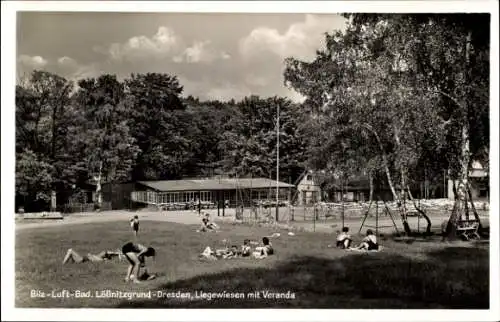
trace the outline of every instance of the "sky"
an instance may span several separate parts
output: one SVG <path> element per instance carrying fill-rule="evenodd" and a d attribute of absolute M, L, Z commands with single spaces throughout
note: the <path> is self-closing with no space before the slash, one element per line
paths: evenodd
<path fill-rule="evenodd" d="M 183 96 L 192 95 L 201 99 L 239 99 L 247 95 L 274 96 L 285 96 L 297 101 L 301 101 L 301 96 L 283 85 L 284 58 L 290 57 L 308 60 L 314 59 L 316 50 L 324 45 L 324 33 L 345 28 L 345 19 L 339 15 L 329 14 L 309 14 L 189 13 L 47 12 L 17 12 L 17 77 L 25 75 L 34 69 L 41 69 L 53 72 L 72 80 L 88 77 L 96 77 L 104 73 L 116 74 L 121 79 L 133 73 L 160 72 L 176 75 L 184 89 Z"/>

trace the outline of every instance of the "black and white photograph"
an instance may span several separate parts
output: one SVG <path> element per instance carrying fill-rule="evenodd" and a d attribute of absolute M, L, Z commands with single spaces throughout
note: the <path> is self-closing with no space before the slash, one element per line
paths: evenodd
<path fill-rule="evenodd" d="M 196 320 L 223 319 L 317 320 L 500 320 L 498 272 L 498 3 L 494 1 L 364 1 L 347 3 L 339 1 L 308 2 L 197 2 L 181 4 L 127 2 L 123 3 L 87 2 L 2 4 L 2 311 L 9 299 L 10 319 L 16 319 L 17 309 L 39 319 L 53 318 L 59 309 L 111 309 L 123 319 L 133 319 L 139 311 L 145 320 L 181 318 L 159 309 L 187 309 L 198 314 Z M 78 310 L 65 314 L 64 319 L 107 319 Z M 255 315 L 256 309 L 289 309 L 268 311 L 270 316 Z M 216 315 L 196 309 L 220 309 Z M 37 309 L 53 309 L 46 317 Z M 4 10 L 8 7 L 9 23 L 4 22 Z"/>

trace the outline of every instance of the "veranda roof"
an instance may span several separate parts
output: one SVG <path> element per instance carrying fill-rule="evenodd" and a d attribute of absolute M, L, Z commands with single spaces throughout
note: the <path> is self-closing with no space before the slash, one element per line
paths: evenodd
<path fill-rule="evenodd" d="M 190 191 L 202 191 L 221 190 L 252 189 L 275 188 L 277 187 L 277 181 L 266 178 L 243 178 L 239 179 L 233 178 L 228 178 L 224 179 L 200 179 L 178 180 L 148 181 L 139 181 L 138 183 L 154 190 L 163 192 Z M 282 182 L 278 182 L 279 188 L 289 188 L 294 187 L 294 185 Z"/>

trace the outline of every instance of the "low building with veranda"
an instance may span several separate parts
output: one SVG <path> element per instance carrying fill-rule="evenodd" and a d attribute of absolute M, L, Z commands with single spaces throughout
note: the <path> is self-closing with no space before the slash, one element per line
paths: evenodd
<path fill-rule="evenodd" d="M 289 201 L 293 185 L 266 178 L 208 178 L 204 179 L 163 180 L 155 181 L 138 181 L 133 183 L 113 184 L 103 186 L 104 200 L 111 202 L 113 209 L 124 209 L 143 205 L 159 206 L 163 208 L 181 210 L 199 206 L 203 208 L 234 207 L 264 204 L 271 205 L 276 205 L 276 193 L 278 189 L 280 204 L 285 204 Z"/>

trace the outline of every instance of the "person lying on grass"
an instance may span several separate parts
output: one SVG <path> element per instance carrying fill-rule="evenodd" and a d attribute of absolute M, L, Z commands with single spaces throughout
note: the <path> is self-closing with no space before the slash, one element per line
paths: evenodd
<path fill-rule="evenodd" d="M 136 244 L 131 242 L 129 242 L 122 246 L 122 252 L 130 264 L 127 271 L 127 275 L 125 279 L 126 282 L 131 281 L 137 283 L 141 282 L 139 280 L 140 267 L 144 268 L 144 273 L 141 277 L 147 276 L 146 279 L 151 279 L 155 278 L 155 275 L 148 275 L 145 262 L 145 257 L 154 257 L 156 253 L 154 248 L 145 246 L 140 244 Z"/>
<path fill-rule="evenodd" d="M 250 257 L 251 253 L 251 247 L 249 246 L 250 240 L 246 239 L 240 249 L 235 245 L 221 249 L 217 249 L 213 252 L 210 247 L 207 246 L 203 252 L 199 256 L 200 259 L 207 259 L 211 260 L 224 259 L 228 259 L 242 257 Z"/>
<path fill-rule="evenodd" d="M 371 229 L 368 229 L 365 236 L 358 247 L 356 247 L 356 250 L 366 250 L 370 251 L 375 250 L 379 250 L 379 246 L 377 240 L 377 238 Z"/>
<path fill-rule="evenodd" d="M 349 228 L 347 227 L 343 227 L 341 233 L 337 235 L 336 242 L 336 247 L 344 249 L 349 249 L 352 242 L 352 239 L 349 233 Z"/>
<path fill-rule="evenodd" d="M 220 259 L 232 258 L 232 250 L 228 248 L 227 248 L 212 250 L 208 245 L 203 252 L 199 255 L 199 259 L 217 260 Z"/>
<path fill-rule="evenodd" d="M 229 248 L 222 249 L 216 250 L 215 255 L 217 258 L 228 259 L 239 257 L 241 254 L 241 252 L 239 251 L 237 246 L 234 245 Z"/>
<path fill-rule="evenodd" d="M 70 248 L 67 252 L 63 260 L 63 265 L 69 262 L 77 263 L 92 262 L 101 262 L 113 259 L 113 258 L 122 256 L 122 253 L 118 251 L 103 251 L 97 254 L 93 254 L 89 253 L 83 256 L 77 253 L 77 252 Z"/>
<path fill-rule="evenodd" d="M 270 244 L 269 238 L 265 237 L 263 237 L 262 242 L 263 246 L 256 247 L 254 253 L 253 251 L 253 256 L 256 258 L 260 259 L 268 257 L 270 255 L 274 254 L 274 250 L 271 243 Z"/>

